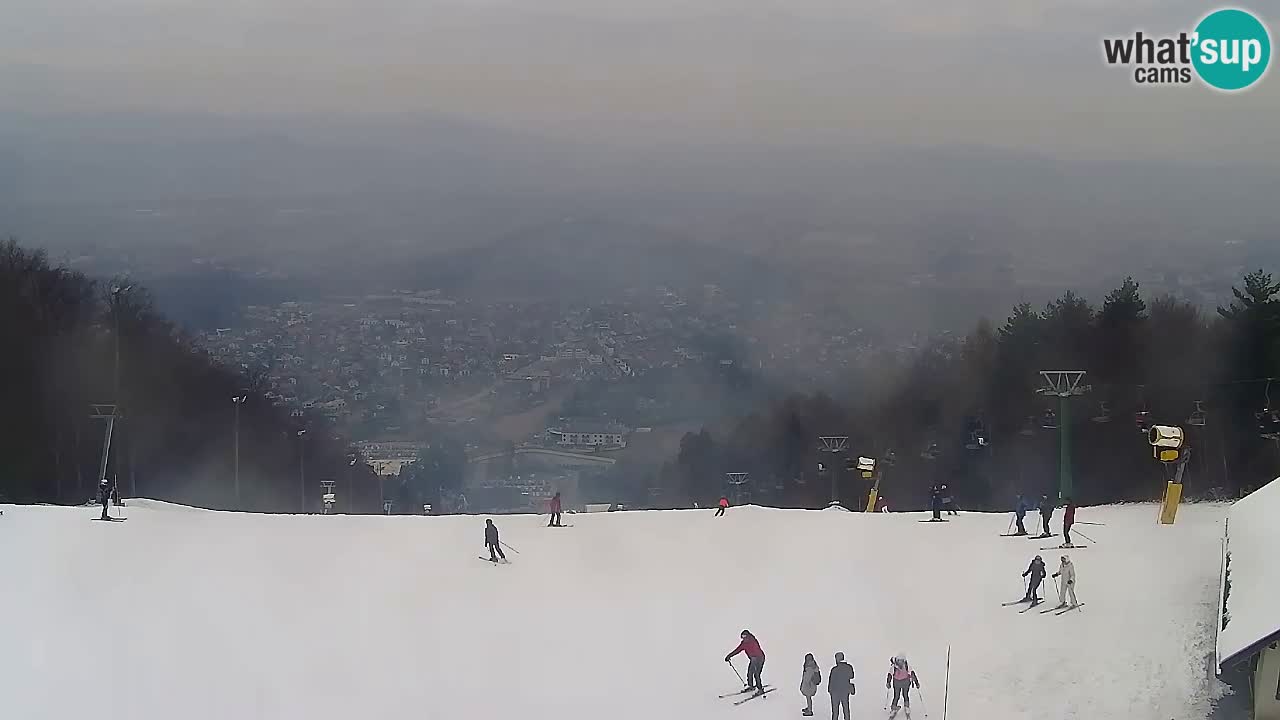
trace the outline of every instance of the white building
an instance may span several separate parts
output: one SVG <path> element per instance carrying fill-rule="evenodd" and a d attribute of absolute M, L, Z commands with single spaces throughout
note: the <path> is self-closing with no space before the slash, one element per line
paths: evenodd
<path fill-rule="evenodd" d="M 1218 672 L 1242 666 L 1250 672 L 1252 696 L 1250 700 L 1254 720 L 1280 720 L 1280 563 L 1275 554 L 1280 545 L 1280 523 L 1275 522 L 1280 510 L 1280 478 L 1235 503 L 1229 510 L 1223 546 L 1223 561 L 1217 643 Z"/>
<path fill-rule="evenodd" d="M 587 420 L 568 421 L 562 428 L 552 428 L 547 431 L 555 440 L 559 447 L 572 448 L 619 449 L 626 446 L 627 428 L 618 424 Z"/>

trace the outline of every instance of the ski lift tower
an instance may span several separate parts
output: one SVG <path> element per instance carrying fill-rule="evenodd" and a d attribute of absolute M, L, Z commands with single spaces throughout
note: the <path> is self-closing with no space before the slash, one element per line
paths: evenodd
<path fill-rule="evenodd" d="M 733 503 L 736 506 L 741 504 L 744 493 L 749 501 L 750 497 L 749 492 L 744 492 L 743 487 L 748 481 L 749 477 L 749 473 L 745 472 L 727 472 L 726 475 L 728 484 L 732 487 Z"/>
<path fill-rule="evenodd" d="M 1039 372 L 1046 384 L 1036 392 L 1046 396 L 1056 396 L 1059 400 L 1059 405 L 1057 421 L 1059 436 L 1059 501 L 1071 497 L 1073 492 L 1070 441 L 1070 425 L 1069 402 L 1071 398 L 1082 395 L 1089 391 L 1090 386 L 1080 384 L 1087 372 L 1079 370 L 1043 370 Z"/>
<path fill-rule="evenodd" d="M 839 505 L 838 480 L 836 458 L 847 449 L 848 436 L 822 436 L 818 438 L 822 444 L 822 451 L 831 453 L 832 459 L 829 470 L 831 477 L 831 500 L 828 507 Z M 828 471 L 826 464 L 821 462 L 817 465 L 819 474 Z"/>
<path fill-rule="evenodd" d="M 330 514 L 336 499 L 334 492 L 334 488 L 336 484 L 336 480 L 322 480 L 321 483 L 324 492 L 322 496 L 323 506 L 323 514 Z"/>
<path fill-rule="evenodd" d="M 105 487 L 107 482 L 107 473 L 114 427 L 115 422 L 119 415 L 116 404 L 93 404 L 91 418 L 106 420 L 106 426 L 98 476 L 98 485 L 100 489 Z"/>

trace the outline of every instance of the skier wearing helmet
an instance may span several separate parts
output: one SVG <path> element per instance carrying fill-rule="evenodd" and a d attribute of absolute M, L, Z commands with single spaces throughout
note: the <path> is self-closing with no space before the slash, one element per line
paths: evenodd
<path fill-rule="evenodd" d="M 1045 565 L 1040 555 L 1037 555 L 1031 562 L 1026 570 L 1021 576 L 1026 577 L 1031 576 L 1027 591 L 1023 601 L 1030 601 L 1033 606 L 1039 603 L 1038 590 L 1047 572 Z"/>
<path fill-rule="evenodd" d="M 900 703 L 905 710 L 906 715 L 909 719 L 911 715 L 909 692 L 912 687 L 920 688 L 920 684 L 915 672 L 911 669 L 905 655 L 900 653 L 891 659 L 891 667 L 886 677 L 886 689 L 892 688 L 894 692 L 891 708 L 890 718 L 896 717 Z"/>
<path fill-rule="evenodd" d="M 757 694 L 763 694 L 764 690 L 761 675 L 765 661 L 765 655 L 758 641 L 750 631 L 744 630 L 740 633 L 741 641 L 737 647 L 725 657 L 725 662 L 731 662 L 732 658 L 739 653 L 745 653 L 749 660 L 747 676 L 747 689 L 755 689 Z"/>

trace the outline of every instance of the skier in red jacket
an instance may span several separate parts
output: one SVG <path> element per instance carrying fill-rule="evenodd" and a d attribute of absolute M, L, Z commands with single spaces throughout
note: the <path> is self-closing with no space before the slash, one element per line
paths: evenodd
<path fill-rule="evenodd" d="M 550 502 L 550 511 L 551 517 L 548 526 L 561 527 L 561 519 L 562 505 L 560 492 L 556 492 Z"/>
<path fill-rule="evenodd" d="M 1063 523 L 1064 547 L 1072 547 L 1073 545 L 1070 534 L 1070 531 L 1075 522 L 1076 506 L 1072 499 L 1067 497 Z"/>
<path fill-rule="evenodd" d="M 732 658 L 739 653 L 745 653 L 749 660 L 747 676 L 747 690 L 755 688 L 756 694 L 762 694 L 764 689 L 761 677 L 762 670 L 765 663 L 765 655 L 757 639 L 747 630 L 742 630 L 741 635 L 741 641 L 737 648 L 725 657 L 725 662 L 731 662 Z"/>

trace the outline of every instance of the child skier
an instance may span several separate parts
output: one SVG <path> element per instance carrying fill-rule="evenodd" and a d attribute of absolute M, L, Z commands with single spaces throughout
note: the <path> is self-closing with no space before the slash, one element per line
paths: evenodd
<path fill-rule="evenodd" d="M 762 670 L 765 663 L 765 655 L 758 641 L 750 631 L 744 630 L 740 633 L 741 641 L 737 648 L 724 658 L 727 663 L 731 662 L 732 658 L 739 653 L 745 653 L 749 660 L 747 676 L 747 689 L 755 689 L 757 695 L 763 694 L 764 689 L 761 677 Z"/>
<path fill-rule="evenodd" d="M 1059 586 L 1059 591 L 1060 603 L 1058 607 L 1067 607 L 1067 595 L 1070 594 L 1071 602 L 1069 607 L 1074 608 L 1078 606 L 1075 590 L 1075 569 L 1073 564 L 1068 556 L 1064 555 L 1060 559 L 1060 568 L 1053 575 L 1054 579 L 1061 577 L 1061 582 Z"/>
<path fill-rule="evenodd" d="M 1022 601 L 1030 601 L 1033 606 L 1041 602 L 1038 596 L 1038 590 L 1047 572 L 1045 565 L 1040 555 L 1037 555 L 1031 562 L 1026 570 L 1022 575 L 1024 578 L 1030 576 L 1030 580 L 1026 594 Z"/>
<path fill-rule="evenodd" d="M 806 700 L 806 706 L 802 711 L 803 716 L 813 716 L 813 699 L 821 682 L 821 671 L 812 653 L 805 655 L 799 691 Z"/>
<path fill-rule="evenodd" d="M 909 692 L 912 687 L 919 688 L 920 684 L 916 674 L 911 669 L 907 660 L 903 654 L 899 654 L 891 659 L 891 667 L 886 676 L 886 689 L 892 687 L 894 694 L 889 718 L 895 717 L 898 711 L 900 699 L 907 717 L 911 717 Z"/>
<path fill-rule="evenodd" d="M 716 511 L 715 516 L 718 517 L 725 515 L 726 511 L 729 506 L 729 502 L 727 497 L 722 496 L 719 501 L 717 513 Z"/>
<path fill-rule="evenodd" d="M 943 492 L 942 486 L 935 484 L 931 491 L 931 499 L 932 521 L 941 521 L 942 502 Z"/>
<path fill-rule="evenodd" d="M 485 545 L 490 553 L 490 560 L 496 564 L 500 558 L 505 561 L 506 559 L 501 547 L 498 530 L 492 519 L 487 519 L 485 531 Z"/>

